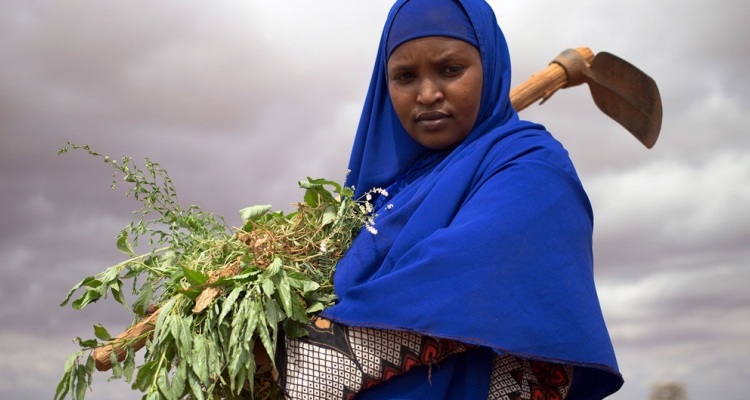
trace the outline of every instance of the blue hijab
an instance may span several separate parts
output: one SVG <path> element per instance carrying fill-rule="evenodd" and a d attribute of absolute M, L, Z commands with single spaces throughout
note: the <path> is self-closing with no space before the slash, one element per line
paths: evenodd
<path fill-rule="evenodd" d="M 600 399 L 618 390 L 622 381 L 594 287 L 592 244 L 593 219 L 590 204 L 566 151 L 542 126 L 520 120 L 510 103 L 510 61 L 507 45 L 490 6 L 483 0 L 400 0 L 393 6 L 385 25 L 369 89 L 351 155 L 347 185 L 355 186 L 356 197 L 375 187 L 388 188 L 389 196 L 377 199 L 376 235 L 362 231 L 337 267 L 334 286 L 340 302 L 324 313 L 326 317 L 347 325 L 408 331 L 482 346 L 459 356 L 453 356 L 437 370 L 415 369 L 361 394 L 363 398 L 487 398 L 492 352 L 576 366 L 569 399 Z M 463 38 L 480 49 L 483 71 L 483 85 L 479 117 L 469 136 L 453 149 L 435 152 L 420 145 L 409 136 L 396 116 L 388 94 L 386 67 L 389 53 L 405 40 L 435 35 Z M 459 33 L 464 20 L 469 22 L 474 31 Z"/>

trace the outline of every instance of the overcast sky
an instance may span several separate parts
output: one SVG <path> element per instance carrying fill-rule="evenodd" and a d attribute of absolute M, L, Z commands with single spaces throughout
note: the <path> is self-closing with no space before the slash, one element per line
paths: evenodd
<path fill-rule="evenodd" d="M 92 324 L 103 323 L 111 333 L 119 333 L 133 318 L 111 299 L 77 311 L 57 306 L 74 283 L 123 260 L 113 240 L 138 205 L 119 190 L 109 190 L 111 171 L 104 163 L 82 153 L 55 156 L 66 141 L 84 144 L 112 157 L 152 158 L 170 172 L 183 204 L 197 204 L 238 224 L 238 210 L 249 205 L 272 203 L 279 210 L 302 198 L 295 182 L 308 176 L 342 180 L 390 0 L 158 1 L 60 1 L 0 0 L 0 272 L 0 399 L 51 399 L 67 355 L 78 350 L 71 338 L 93 336 Z M 649 151 L 595 107 L 585 87 L 563 90 L 542 106 L 533 106 L 520 116 L 544 124 L 568 149 L 594 206 L 596 277 L 602 305 L 626 384 L 612 399 L 646 399 L 651 385 L 662 382 L 684 382 L 692 399 L 750 399 L 750 135 L 743 129 L 749 125 L 750 3 L 738 1 L 490 1 L 510 44 L 515 86 L 543 67 L 563 49 L 580 46 L 616 54 L 649 73 L 659 85 L 665 110 L 660 141 Z M 107 374 L 98 373 L 90 399 L 139 399 L 122 381 L 106 382 Z"/>

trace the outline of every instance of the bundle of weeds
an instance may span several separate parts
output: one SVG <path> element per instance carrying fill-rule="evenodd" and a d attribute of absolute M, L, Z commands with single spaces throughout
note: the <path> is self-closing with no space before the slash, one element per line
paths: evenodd
<path fill-rule="evenodd" d="M 73 287 L 61 305 L 66 305 L 80 288 L 85 291 L 71 304 L 76 310 L 109 295 L 135 314 L 134 327 L 153 320 L 147 329 L 135 336 L 112 337 L 101 324 L 94 325 L 95 339 L 75 339 L 82 349 L 69 357 L 54 398 L 84 399 L 95 369 L 112 369 L 112 379 L 123 378 L 146 399 L 282 399 L 282 395 L 271 376 L 271 367 L 257 367 L 253 352 L 257 342 L 273 360 L 280 333 L 293 337 L 305 335 L 304 324 L 335 301 L 332 279 L 336 264 L 363 226 L 374 232 L 370 203 L 352 199 L 353 191 L 327 179 L 308 179 L 299 183 L 305 191 L 304 200 L 293 213 L 273 212 L 270 206 L 253 206 L 240 211 L 243 222 L 242 228 L 231 228 L 224 219 L 195 206 L 181 207 L 169 175 L 157 164 L 146 158 L 143 171 L 129 157 L 118 162 L 93 151 L 89 147 L 68 144 L 60 153 L 79 148 L 101 158 L 115 170 L 112 188 L 122 181 L 133 185 L 126 193 L 141 203 L 131 222 L 117 237 L 117 247 L 130 258 L 96 275 L 85 278 Z M 128 306 L 123 293 L 126 280 L 132 280 L 131 290 L 135 300 Z M 142 363 L 136 365 L 136 349 L 145 343 L 146 351 Z M 97 351 L 104 351 L 109 357 L 97 358 Z M 138 255 L 134 248 L 148 248 Z"/>

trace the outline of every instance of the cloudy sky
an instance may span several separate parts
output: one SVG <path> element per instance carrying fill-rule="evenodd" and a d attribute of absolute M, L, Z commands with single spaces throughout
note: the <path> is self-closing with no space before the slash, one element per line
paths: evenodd
<path fill-rule="evenodd" d="M 159 1 L 74 1 L 0 0 L 0 322 L 0 399 L 51 399 L 67 355 L 78 350 L 71 338 L 92 336 L 92 324 L 102 323 L 113 333 L 120 332 L 133 318 L 113 301 L 100 302 L 81 311 L 58 307 L 71 285 L 123 260 L 113 240 L 138 204 L 109 188 L 111 172 L 107 165 L 82 153 L 55 155 L 67 141 L 88 145 L 112 157 L 153 158 L 170 172 L 183 204 L 196 204 L 239 224 L 238 210 L 249 205 L 270 203 L 285 210 L 302 195 L 295 182 L 307 175 L 342 180 L 383 23 L 391 4 L 389 0 Z M 750 125 L 750 77 L 750 2 L 732 1 L 491 1 L 510 45 L 515 86 L 567 48 L 582 46 L 619 55 L 653 76 L 660 88 L 665 111 L 661 138 L 650 151 L 596 109 L 585 87 L 563 90 L 542 106 L 533 106 L 521 116 L 544 124 L 568 149 L 595 208 L 596 277 L 602 305 L 627 384 L 613 399 L 646 399 L 653 383 L 684 382 L 692 399 L 750 399 L 750 137 L 743 128 Z M 90 399 L 140 399 L 122 381 L 109 382 L 98 373 Z"/>

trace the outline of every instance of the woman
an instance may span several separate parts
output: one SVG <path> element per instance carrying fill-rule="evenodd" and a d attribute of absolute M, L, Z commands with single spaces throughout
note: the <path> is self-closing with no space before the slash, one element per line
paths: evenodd
<path fill-rule="evenodd" d="M 377 234 L 361 233 L 338 265 L 334 285 L 340 300 L 309 328 L 310 337 L 286 340 L 276 359 L 282 385 L 290 398 L 345 398 L 378 399 L 436 399 L 537 398 L 600 399 L 618 390 L 622 382 L 594 288 L 592 264 L 592 214 L 588 200 L 565 150 L 542 126 L 519 119 L 509 102 L 510 68 L 508 49 L 491 9 L 483 0 L 399 0 L 393 7 L 386 22 L 373 75 L 351 155 L 348 183 L 359 197 L 372 188 L 386 188 L 375 200 Z"/>

